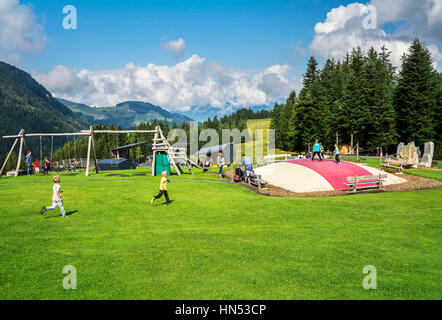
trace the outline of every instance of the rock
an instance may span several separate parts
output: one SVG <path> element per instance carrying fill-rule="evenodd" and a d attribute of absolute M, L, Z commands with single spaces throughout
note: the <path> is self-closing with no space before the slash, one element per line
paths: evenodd
<path fill-rule="evenodd" d="M 424 154 L 420 163 L 420 166 L 427 167 L 427 168 L 431 167 L 434 153 L 434 143 L 432 142 L 426 142 L 424 146 Z"/>

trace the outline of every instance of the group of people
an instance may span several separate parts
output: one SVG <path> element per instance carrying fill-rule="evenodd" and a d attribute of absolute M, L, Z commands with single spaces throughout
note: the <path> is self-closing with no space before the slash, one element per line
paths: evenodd
<path fill-rule="evenodd" d="M 316 155 L 317 155 L 320 161 L 321 161 L 325 158 L 324 149 L 322 145 L 320 144 L 318 139 L 316 139 L 314 144 L 313 145 L 313 151 L 312 153 L 308 152 L 306 153 L 305 158 L 306 159 L 310 159 L 313 161 Z M 336 163 L 340 164 L 340 153 L 339 149 L 338 144 L 334 144 L 334 151 L 333 153 L 335 157 Z"/>
<path fill-rule="evenodd" d="M 29 176 L 32 172 L 33 171 L 35 174 L 40 174 L 40 164 L 37 160 L 33 162 L 32 162 L 31 158 L 32 152 L 28 151 L 25 157 L 26 170 L 26 174 Z M 48 173 L 51 168 L 51 164 L 48 158 L 45 158 L 43 168 L 44 173 Z M 32 166 L 34 169 L 32 170 Z"/>

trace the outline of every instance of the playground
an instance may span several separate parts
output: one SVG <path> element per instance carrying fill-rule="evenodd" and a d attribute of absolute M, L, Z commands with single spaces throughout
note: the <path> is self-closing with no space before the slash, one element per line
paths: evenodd
<path fill-rule="evenodd" d="M 0 264 L 0 299 L 440 299 L 442 295 L 440 238 L 441 234 L 442 178 L 440 169 L 411 169 L 399 167 L 401 172 L 386 172 L 381 159 L 345 157 L 339 165 L 333 160 L 294 159 L 289 154 L 267 155 L 268 162 L 254 168 L 253 178 L 236 184 L 233 180 L 233 167 L 226 168 L 223 177 L 219 177 L 217 168 L 202 169 L 184 155 L 181 149 L 171 146 L 158 128 L 153 131 L 153 161 L 150 166 L 127 170 L 101 169 L 94 153 L 94 134 L 114 132 L 89 130 L 81 133 L 89 138 L 88 158 L 85 171 L 59 172 L 67 218 L 62 220 L 59 209 L 40 215 L 40 207 L 50 204 L 53 174 L 18 175 L 19 165 L 12 175 L 0 177 L 0 249 L 3 254 Z M 169 173 L 168 190 L 172 206 L 166 206 L 162 198 L 151 205 L 150 200 L 158 191 L 159 175 L 164 169 Z M 64 290 L 61 284 L 64 277 L 62 270 L 65 265 L 76 266 L 78 290 Z M 377 290 L 367 290 L 362 287 L 363 269 L 367 264 L 377 267 Z M 26 134 L 12 136 L 16 144 L 24 145 Z M 190 170 L 182 171 L 180 163 Z M 249 182 L 264 181 L 263 185 Z"/>
<path fill-rule="evenodd" d="M 19 299 L 440 299 L 442 286 L 440 269 L 442 253 L 440 248 L 441 226 L 441 189 L 406 192 L 365 193 L 339 197 L 299 198 L 266 197 L 227 179 L 220 179 L 216 173 L 204 173 L 199 169 L 194 169 L 194 174 L 172 175 L 168 188 L 173 204 L 169 208 L 159 201 L 153 206 L 148 202 L 158 188 L 159 178 L 151 176 L 150 168 L 92 173 L 86 178 L 82 172 L 60 174 L 65 208 L 69 218 L 61 220 L 59 211 L 52 211 L 41 217 L 38 210 L 51 199 L 51 175 L 0 177 L 0 229 L 2 258 L 0 262 L 0 299 Z M 61 285 L 64 275 L 61 271 L 65 265 L 73 265 L 77 268 L 78 290 L 64 290 Z M 378 290 L 365 290 L 362 286 L 364 265 L 376 265 Z"/>

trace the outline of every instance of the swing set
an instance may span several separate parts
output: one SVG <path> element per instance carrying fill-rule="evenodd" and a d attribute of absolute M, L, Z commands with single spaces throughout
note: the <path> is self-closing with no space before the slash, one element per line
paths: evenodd
<path fill-rule="evenodd" d="M 94 130 L 93 126 L 90 126 L 89 130 L 82 130 L 81 132 L 67 133 L 35 133 L 25 134 L 25 130 L 21 129 L 17 135 L 3 136 L 3 139 L 15 139 L 0 170 L 0 177 L 3 172 L 10 157 L 17 143 L 20 143 L 17 164 L 14 175 L 18 176 L 22 158 L 23 150 L 23 146 L 27 150 L 29 150 L 26 145 L 26 137 L 40 137 L 40 161 L 43 157 L 42 150 L 42 137 L 51 137 L 51 164 L 52 162 L 54 137 L 61 137 L 65 136 L 69 143 L 69 137 L 88 136 L 88 142 L 87 157 L 85 171 L 85 176 L 89 176 L 89 172 L 91 165 L 91 156 L 92 156 L 96 173 L 99 174 L 99 167 L 97 163 L 94 134 L 108 133 L 109 152 L 112 158 L 113 156 L 110 146 L 110 134 L 117 134 L 117 142 L 118 140 L 118 134 L 139 133 L 154 133 L 152 148 L 153 152 L 152 171 L 152 175 L 155 176 L 155 160 L 157 154 L 166 154 L 170 163 L 175 169 L 179 176 L 183 171 L 180 166 L 181 163 L 188 168 L 191 174 L 191 166 L 202 168 L 186 156 L 186 148 L 172 147 L 164 136 L 160 126 L 156 126 L 155 130 Z M 70 150 L 68 142 L 68 149 L 69 164 L 71 164 Z"/>

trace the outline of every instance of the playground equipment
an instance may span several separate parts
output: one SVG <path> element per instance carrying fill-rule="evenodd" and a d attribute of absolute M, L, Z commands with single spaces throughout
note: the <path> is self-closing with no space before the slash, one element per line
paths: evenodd
<path fill-rule="evenodd" d="M 179 176 L 183 172 L 179 164 L 188 166 L 190 173 L 191 171 L 191 166 L 201 167 L 187 157 L 185 148 L 172 147 L 164 136 L 160 126 L 156 126 L 155 130 L 94 130 L 93 126 L 90 126 L 89 130 L 82 130 L 81 132 L 67 133 L 35 133 L 25 134 L 25 130 L 21 129 L 18 135 L 3 136 L 4 139 L 15 139 L 11 148 L 0 170 L 0 177 L 17 143 L 20 142 L 19 147 L 19 151 L 16 169 L 14 175 L 18 176 L 19 174 L 23 151 L 23 147 L 27 150 L 25 137 L 40 137 L 48 136 L 52 137 L 51 154 L 52 156 L 53 148 L 53 137 L 60 136 L 72 137 L 79 136 L 88 136 L 88 143 L 87 156 L 85 168 L 85 175 L 89 177 L 89 171 L 91 167 L 91 155 L 92 157 L 95 170 L 98 175 L 99 171 L 99 168 L 96 156 L 94 135 L 104 133 L 111 134 L 134 133 L 153 133 L 154 135 L 152 148 L 153 150 L 152 175 L 155 175 L 155 162 L 156 154 L 166 154 L 169 161 L 175 169 Z"/>
<path fill-rule="evenodd" d="M 261 167 L 254 168 L 254 172 L 259 175 L 270 184 L 295 192 L 312 192 L 342 190 L 350 190 L 354 184 L 347 180 L 348 177 L 356 177 L 377 176 L 382 175 L 382 186 L 406 182 L 406 180 L 396 176 L 362 164 L 342 161 L 339 165 L 333 160 L 326 159 L 322 161 L 317 160 L 313 161 L 309 159 L 295 159 L 278 162 Z M 376 186 L 376 180 L 375 182 L 366 184 L 366 186 Z M 357 188 L 361 184 L 357 183 Z M 363 181 L 362 178 L 358 181 Z"/>

